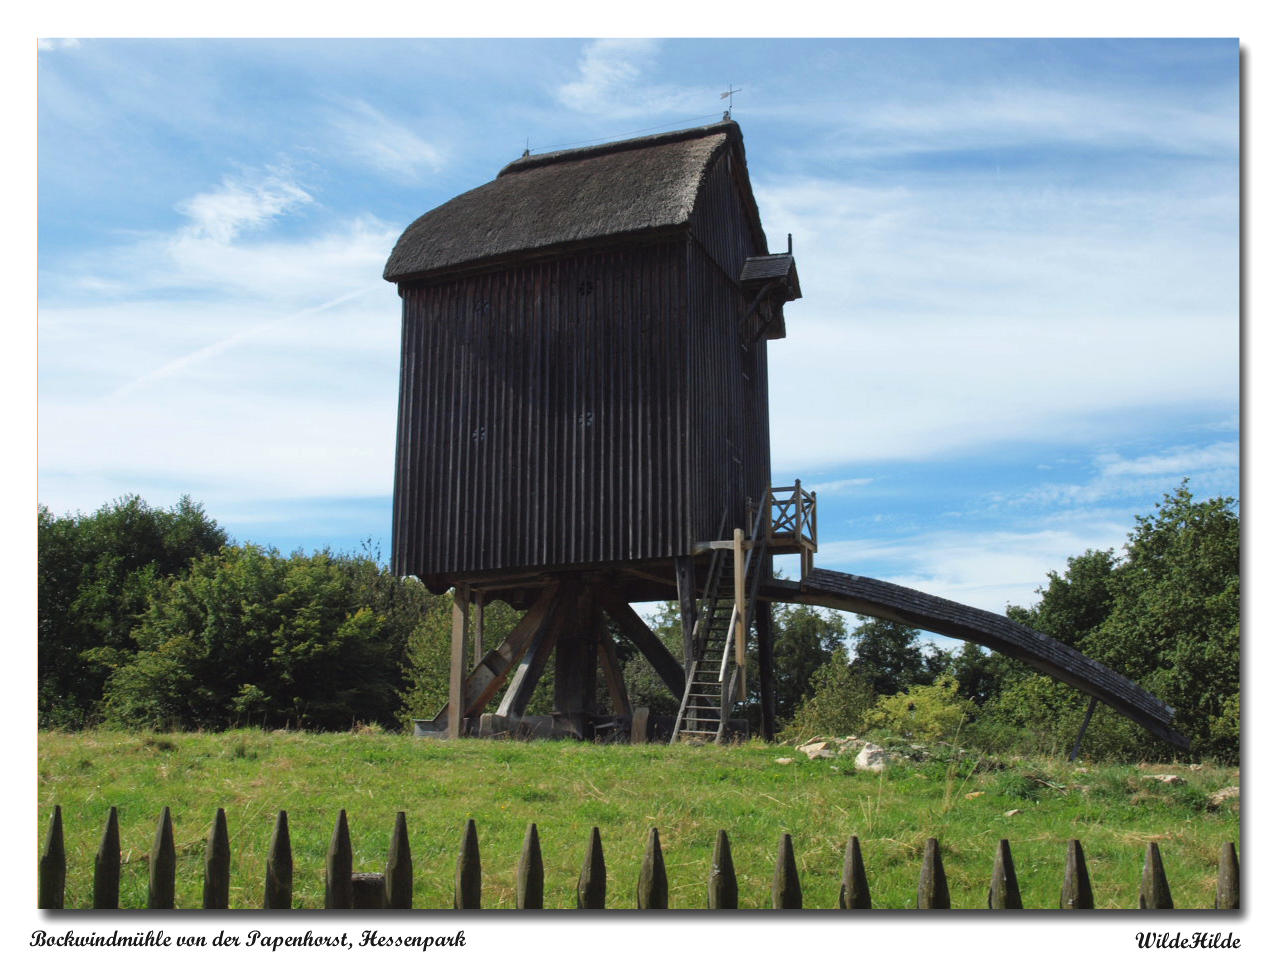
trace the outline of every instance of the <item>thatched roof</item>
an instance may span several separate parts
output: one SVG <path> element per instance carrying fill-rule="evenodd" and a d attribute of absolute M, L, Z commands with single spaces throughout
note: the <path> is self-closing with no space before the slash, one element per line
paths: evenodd
<path fill-rule="evenodd" d="M 395 282 L 480 266 L 507 258 L 604 240 L 678 229 L 688 224 L 704 176 L 722 149 L 734 149 L 743 163 L 741 133 L 736 122 L 726 121 L 714 125 L 585 148 L 524 157 L 507 165 L 493 181 L 459 196 L 423 215 L 406 229 L 394 249 L 384 271 L 384 279 Z"/>

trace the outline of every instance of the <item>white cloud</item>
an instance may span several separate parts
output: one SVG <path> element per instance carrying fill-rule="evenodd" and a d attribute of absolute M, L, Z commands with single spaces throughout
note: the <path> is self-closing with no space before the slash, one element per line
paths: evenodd
<path fill-rule="evenodd" d="M 1193 493 L 1198 488 L 1218 489 L 1234 487 L 1240 468 L 1239 444 L 1235 441 L 1223 441 L 1200 447 L 1180 446 L 1154 454 L 1137 457 L 1125 457 L 1116 453 L 1103 453 L 1094 458 L 1095 474 L 1085 482 L 1077 484 L 1043 484 L 1023 495 L 1008 499 L 1008 505 L 1084 505 L 1122 498 L 1149 499 L 1156 495 L 1153 491 L 1166 491 L 1175 487 L 1185 477 L 1191 478 Z"/>
<path fill-rule="evenodd" d="M 559 86 L 556 92 L 560 102 L 572 110 L 615 118 L 659 115 L 676 111 L 688 112 L 705 111 L 713 96 L 710 88 L 696 89 L 670 84 L 652 84 L 645 80 L 656 59 L 660 43 L 645 39 L 602 39 L 587 43 L 578 62 L 579 78 Z"/>
<path fill-rule="evenodd" d="M 425 171 L 437 171 L 443 163 L 443 156 L 438 149 L 404 126 L 395 122 L 366 102 L 358 99 L 344 102 L 344 110 L 331 118 L 331 123 L 338 135 L 344 149 L 359 162 L 375 170 L 389 174 L 401 180 L 415 180 Z"/>
<path fill-rule="evenodd" d="M 1175 197 L 1079 190 L 1066 197 L 1020 185 L 1005 188 L 979 183 L 876 189 L 817 179 L 780 186 L 759 182 L 756 190 L 766 225 L 792 231 L 805 297 L 787 307 L 788 338 L 769 344 L 774 461 L 785 471 L 890 458 L 921 458 L 983 443 L 1043 439 L 1049 433 L 1075 440 L 1125 429 L 1125 411 L 1201 407 L 1214 417 L 1234 403 L 1239 391 L 1238 248 L 1233 202 L 1208 190 Z"/>
<path fill-rule="evenodd" d="M 217 190 L 198 194 L 178 204 L 177 209 L 192 221 L 182 233 L 185 238 L 208 239 L 221 244 L 231 243 L 245 230 L 262 228 L 278 217 L 313 201 L 312 197 L 282 170 L 270 169 L 259 174 L 238 177 L 226 176 Z"/>
<path fill-rule="evenodd" d="M 60 49 L 74 49 L 80 46 L 80 40 L 75 38 L 41 38 L 37 40 L 37 47 L 38 51 L 50 51 Z"/>

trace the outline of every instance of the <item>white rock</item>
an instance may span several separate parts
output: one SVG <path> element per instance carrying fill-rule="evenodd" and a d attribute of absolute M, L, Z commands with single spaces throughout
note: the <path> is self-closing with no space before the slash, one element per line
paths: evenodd
<path fill-rule="evenodd" d="M 1186 780 L 1174 774 L 1157 774 L 1155 775 L 1145 775 L 1142 779 L 1148 779 L 1175 786 L 1185 785 Z"/>
<path fill-rule="evenodd" d="M 858 769 L 862 769 L 880 772 L 886 769 L 888 758 L 887 751 L 872 743 L 867 743 L 859 753 L 855 761 L 855 765 Z"/>

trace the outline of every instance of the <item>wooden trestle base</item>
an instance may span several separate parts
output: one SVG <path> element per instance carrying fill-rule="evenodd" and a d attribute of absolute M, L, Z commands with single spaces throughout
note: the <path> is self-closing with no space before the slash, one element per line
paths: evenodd
<path fill-rule="evenodd" d="M 515 628 L 496 646 L 482 655 L 468 674 L 465 669 L 470 604 L 467 589 L 455 589 L 449 702 L 433 720 L 415 720 L 415 734 L 440 737 L 481 736 L 548 737 L 584 739 L 633 739 L 631 731 L 638 718 L 645 719 L 647 738 L 661 736 L 665 719 L 668 737 L 675 719 L 648 716 L 647 709 L 633 711 L 624 682 L 613 633 L 606 624 L 606 617 L 643 655 L 678 702 L 686 686 L 686 669 L 609 582 L 579 574 L 564 574 L 548 580 Z M 548 717 L 525 717 L 525 711 L 554 651 L 554 713 Z M 597 675 L 602 676 L 610 703 L 597 703 Z M 484 712 L 501 691 L 502 698 L 496 712 Z M 738 722 L 736 733 L 745 735 L 745 723 Z"/>

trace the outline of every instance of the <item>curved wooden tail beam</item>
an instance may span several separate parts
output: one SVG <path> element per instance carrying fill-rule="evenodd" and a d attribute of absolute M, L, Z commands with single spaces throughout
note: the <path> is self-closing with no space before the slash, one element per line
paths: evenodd
<path fill-rule="evenodd" d="M 884 581 L 822 569 L 813 569 L 803 581 L 762 580 L 758 596 L 763 600 L 824 606 L 890 621 L 953 638 L 974 642 L 1016 659 L 1102 701 L 1162 739 L 1181 748 L 1190 747 L 1190 740 L 1172 727 L 1173 709 L 1113 670 L 1046 635 L 998 615 Z"/>

